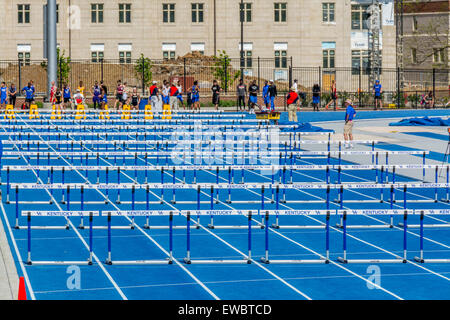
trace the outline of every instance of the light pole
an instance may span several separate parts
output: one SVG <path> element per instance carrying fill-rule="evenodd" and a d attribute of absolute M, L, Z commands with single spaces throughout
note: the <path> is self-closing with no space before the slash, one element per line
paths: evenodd
<path fill-rule="evenodd" d="M 240 66 L 241 80 L 245 79 L 244 78 L 244 73 L 243 75 L 244 69 L 244 24 L 245 12 L 244 8 L 244 4 L 243 0 L 241 0 L 240 5 L 240 10 L 241 34 L 240 53 Z"/>
<path fill-rule="evenodd" d="M 57 82 L 57 34 L 56 11 L 56 0 L 48 0 L 47 3 L 47 56 L 48 68 L 47 72 L 48 90 L 48 97 L 50 97 L 51 84 L 53 81 Z"/>

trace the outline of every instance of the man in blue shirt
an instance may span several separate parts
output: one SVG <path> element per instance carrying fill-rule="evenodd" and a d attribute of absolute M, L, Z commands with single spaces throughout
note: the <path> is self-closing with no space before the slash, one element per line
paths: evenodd
<path fill-rule="evenodd" d="M 265 85 L 264 85 L 262 94 L 263 96 L 264 102 L 266 109 L 269 109 L 270 102 L 269 91 L 269 86 L 268 81 L 265 81 Z"/>
<path fill-rule="evenodd" d="M 348 148 L 352 148 L 354 147 L 352 142 L 353 140 L 353 132 L 352 134 L 353 126 L 353 121 L 356 115 L 356 111 L 354 109 L 352 105 L 352 101 L 350 100 L 346 100 L 345 103 L 346 110 L 345 121 L 344 132 L 345 146 L 348 150 Z"/>
<path fill-rule="evenodd" d="M 21 90 L 23 92 L 25 92 L 25 103 L 28 109 L 30 107 L 34 100 L 34 91 L 35 93 L 34 87 L 33 87 L 31 82 L 29 82 L 28 85 Z"/>
<path fill-rule="evenodd" d="M 373 85 L 373 90 L 375 102 L 375 110 L 378 110 L 378 105 L 380 106 L 380 110 L 382 110 L 382 93 L 383 93 L 382 89 L 382 85 L 381 85 L 379 80 L 376 80 L 375 83 L 374 87 Z"/>
<path fill-rule="evenodd" d="M 1 108 L 4 109 L 6 108 L 7 98 L 7 87 L 5 82 L 3 82 L 1 83 L 0 92 L 0 100 Z"/>

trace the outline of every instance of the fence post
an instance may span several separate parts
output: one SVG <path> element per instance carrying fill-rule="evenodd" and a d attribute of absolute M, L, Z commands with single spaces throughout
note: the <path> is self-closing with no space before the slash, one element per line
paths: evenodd
<path fill-rule="evenodd" d="M 101 59 L 101 80 L 103 83 L 104 79 L 104 59 Z"/>
<path fill-rule="evenodd" d="M 319 75 L 319 83 L 318 81 L 320 90 L 319 96 L 320 100 L 319 109 L 321 106 L 322 101 L 321 100 L 323 87 L 322 89 L 322 68 L 320 65 L 318 69 Z"/>
<path fill-rule="evenodd" d="M 187 75 L 186 66 L 186 58 L 183 58 L 183 76 L 184 78 L 183 83 L 183 87 L 186 92 L 187 92 L 186 83 L 187 83 L 186 80 Z"/>
<path fill-rule="evenodd" d="M 257 74 L 258 78 L 258 86 L 261 87 L 261 83 L 260 70 L 260 58 L 258 55 L 257 63 L 258 62 L 257 70 L 258 76 Z"/>
<path fill-rule="evenodd" d="M 62 75 L 62 59 L 60 56 L 59 61 L 59 88 L 62 88 L 63 79 L 61 78 L 63 78 Z"/>
<path fill-rule="evenodd" d="M 432 70 L 432 85 L 434 101 L 436 101 L 436 70 L 434 67 Z"/>
<path fill-rule="evenodd" d="M 397 102 L 397 108 L 401 107 L 400 106 L 400 67 L 397 67 L 397 100 L 396 98 Z"/>
<path fill-rule="evenodd" d="M 224 60 L 224 64 L 225 80 L 225 92 L 227 95 L 228 91 L 228 72 L 227 61 L 227 57 L 225 57 Z"/>
<path fill-rule="evenodd" d="M 290 65 L 289 68 L 288 80 L 289 84 L 289 90 L 292 86 L 293 81 L 292 76 L 292 65 Z"/>
<path fill-rule="evenodd" d="M 140 60 L 141 64 L 142 72 L 142 95 L 144 98 L 145 94 L 145 60 L 144 56 L 141 56 Z"/>
<path fill-rule="evenodd" d="M 358 100 L 360 108 L 362 106 L 361 101 L 362 82 L 362 69 L 361 65 L 359 66 L 358 81 L 359 81 L 358 86 Z"/>
<path fill-rule="evenodd" d="M 18 90 L 21 90 L 22 88 L 21 81 L 22 83 L 21 76 L 21 63 L 19 58 L 18 61 Z"/>

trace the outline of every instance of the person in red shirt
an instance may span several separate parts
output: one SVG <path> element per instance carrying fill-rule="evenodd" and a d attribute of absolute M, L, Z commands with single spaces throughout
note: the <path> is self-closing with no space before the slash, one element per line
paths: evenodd
<path fill-rule="evenodd" d="M 150 93 L 150 100 L 153 113 L 154 112 L 158 110 L 159 106 L 159 90 L 157 86 L 157 81 L 153 81 L 152 85 L 149 89 Z"/>
<path fill-rule="evenodd" d="M 57 90 L 57 88 L 55 84 L 55 81 L 53 81 L 51 82 L 50 97 L 50 103 L 53 105 L 56 101 L 55 95 Z"/>
<path fill-rule="evenodd" d="M 178 99 L 179 91 L 177 87 L 175 81 L 170 88 L 169 93 L 169 101 L 171 108 L 172 111 L 178 111 L 179 107 L 178 106 Z"/>
<path fill-rule="evenodd" d="M 287 99 L 287 103 L 289 115 L 289 121 L 292 122 L 298 122 L 297 111 L 298 111 L 297 102 L 299 101 L 299 97 L 297 92 L 295 92 L 295 87 L 291 88 L 286 98 Z"/>

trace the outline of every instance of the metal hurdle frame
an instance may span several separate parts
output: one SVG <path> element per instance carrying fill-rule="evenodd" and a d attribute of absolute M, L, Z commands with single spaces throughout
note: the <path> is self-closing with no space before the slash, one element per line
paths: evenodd
<path fill-rule="evenodd" d="M 339 210 L 338 214 L 342 215 L 343 219 L 343 226 L 342 230 L 343 236 L 343 257 L 338 257 L 338 261 L 344 264 L 366 264 L 377 263 L 384 264 L 407 263 L 407 234 L 408 230 L 407 220 L 408 214 L 413 214 L 415 210 L 409 210 L 406 209 L 402 210 Z M 347 216 L 349 215 L 403 215 L 404 226 L 403 229 L 403 255 L 401 258 L 400 256 L 394 259 L 347 259 Z"/>
<path fill-rule="evenodd" d="M 147 211 L 103 211 L 101 216 L 107 216 L 107 243 L 108 249 L 107 258 L 104 264 L 111 265 L 162 265 L 173 264 L 174 259 L 173 256 L 173 217 L 179 215 L 179 212 L 174 210 L 170 211 Z M 111 218 L 112 216 L 121 217 L 132 217 L 132 218 L 140 216 L 145 217 L 152 216 L 165 217 L 169 217 L 169 258 L 158 260 L 131 260 L 127 261 L 123 260 L 112 260 L 112 233 Z"/>
<path fill-rule="evenodd" d="M 273 211 L 267 210 L 265 213 L 265 256 L 260 259 L 260 261 L 266 264 L 330 264 L 330 259 L 330 216 L 332 212 L 337 212 L 334 210 L 278 210 Z M 320 228 L 325 230 L 325 259 L 322 258 L 318 259 L 305 259 L 301 260 L 291 259 L 287 260 L 271 259 L 269 257 L 269 216 L 274 214 L 278 218 L 279 215 L 287 216 L 300 215 L 313 215 L 326 216 L 325 226 Z M 316 228 L 310 228 L 305 226 L 303 229 L 318 229 Z"/>
<path fill-rule="evenodd" d="M 187 264 L 211 264 L 215 265 L 220 264 L 252 264 L 252 218 L 254 214 L 259 214 L 259 212 L 255 210 L 191 210 L 189 211 L 182 211 L 182 215 L 185 215 L 187 219 L 186 238 L 187 249 L 186 250 L 186 256 L 183 261 Z M 191 252 L 191 215 L 202 216 L 243 216 L 247 215 L 248 219 L 248 224 L 247 228 L 248 232 L 248 254 L 246 258 L 241 260 L 211 259 L 192 259 Z"/>
<path fill-rule="evenodd" d="M 93 265 L 93 216 L 99 216 L 99 211 L 22 211 L 22 216 L 27 217 L 27 259 L 26 264 L 30 266 L 33 265 Z M 31 217 L 37 217 L 66 217 L 67 220 L 69 216 L 70 217 L 81 216 L 89 216 L 89 258 L 85 261 L 38 261 L 32 260 L 31 255 L 31 239 L 32 241 L 31 233 L 32 229 L 31 222 Z"/>
<path fill-rule="evenodd" d="M 420 245 L 420 252 L 419 256 L 414 257 L 414 261 L 421 263 L 450 263 L 450 258 L 434 259 L 428 258 L 424 258 L 424 226 L 425 228 L 424 221 L 424 215 L 450 215 L 450 209 L 446 209 L 442 210 L 443 209 L 428 210 L 416 209 L 415 212 L 420 212 L 420 235 L 419 239 Z M 448 227 L 448 224 L 444 225 L 441 227 Z M 432 225 L 436 227 L 438 225 Z"/>

